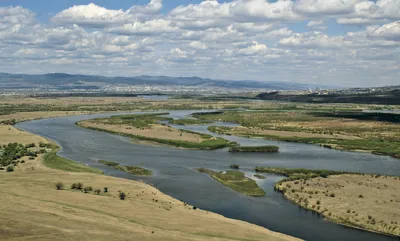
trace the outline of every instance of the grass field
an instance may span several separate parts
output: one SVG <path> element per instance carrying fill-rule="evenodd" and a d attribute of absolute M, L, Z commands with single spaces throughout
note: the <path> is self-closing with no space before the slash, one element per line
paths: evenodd
<path fill-rule="evenodd" d="M 400 177 L 394 177 L 374 175 L 341 174 L 343 175 L 331 175 L 326 178 L 319 177 L 289 181 L 281 182 L 276 185 L 277 189 L 284 193 L 285 197 L 303 207 L 320 213 L 327 218 L 338 223 L 357 227 L 396 236 L 400 236 Z"/>
<path fill-rule="evenodd" d="M 222 184 L 236 191 L 249 196 L 263 196 L 267 193 L 263 190 L 257 185 L 255 181 L 245 176 L 243 172 L 239 171 L 229 170 L 225 172 L 218 172 L 211 170 L 203 168 L 198 168 L 197 170 L 202 173 L 208 174 L 208 175 Z"/>
<path fill-rule="evenodd" d="M 219 114 L 209 114 L 195 115 L 202 120 L 219 120 L 237 123 L 244 127 L 218 127 L 210 126 L 209 130 L 217 133 L 269 139 L 274 140 L 297 142 L 320 145 L 329 148 L 344 150 L 370 152 L 374 154 L 393 156 L 400 159 L 400 126 L 397 122 L 400 117 L 395 115 L 365 114 L 350 112 L 328 112 L 313 110 L 314 111 L 295 110 L 253 111 L 230 111 Z"/>

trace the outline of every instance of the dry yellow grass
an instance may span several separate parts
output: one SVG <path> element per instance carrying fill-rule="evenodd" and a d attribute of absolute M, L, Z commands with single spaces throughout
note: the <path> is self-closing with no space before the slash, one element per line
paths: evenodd
<path fill-rule="evenodd" d="M 197 209 L 178 201 L 154 188 L 141 182 L 95 174 L 76 172 L 67 172 L 48 168 L 41 163 L 42 155 L 35 160 L 28 160 L 24 163 L 20 163 L 14 172 L 8 173 L 0 170 L 0 240 L 137 240 L 263 240 L 280 241 L 299 240 L 289 236 L 273 232 L 258 226 L 237 220 L 229 219 L 213 213 Z M 102 189 L 108 187 L 109 192 L 98 195 L 69 190 L 70 184 L 81 181 L 85 186 Z M 8 135 L 7 141 L 14 142 L 23 134 L 32 141 L 42 139 L 31 134 L 15 130 L 13 135 Z M 65 190 L 56 191 L 55 182 L 64 182 Z M 126 201 L 119 200 L 118 195 L 119 189 L 127 194 Z"/>
<path fill-rule="evenodd" d="M 289 199 L 307 208 L 323 214 L 327 218 L 342 224 L 350 225 L 374 231 L 400 236 L 400 177 L 365 175 L 347 175 L 333 175 L 326 178 L 315 178 L 305 181 L 300 180 L 296 181 L 284 182 L 279 185 L 279 189 L 286 188 L 285 196 Z"/>
<path fill-rule="evenodd" d="M 192 133 L 185 132 L 183 133 L 177 129 L 171 127 L 158 124 L 152 124 L 147 128 L 142 129 L 133 127 L 129 125 L 114 125 L 108 124 L 98 123 L 91 121 L 82 121 L 78 124 L 84 127 L 88 127 L 97 128 L 105 130 L 127 134 L 143 136 L 153 138 L 159 138 L 171 140 L 178 140 L 183 141 L 194 142 L 199 143 L 205 140 L 201 135 Z"/>
<path fill-rule="evenodd" d="M 86 111 L 39 111 L 37 112 L 19 112 L 7 115 L 0 115 L 0 121 L 7 120 L 15 119 L 17 122 L 31 120 L 47 118 L 51 118 L 64 116 L 75 115 L 80 115 L 90 113 Z"/>
<path fill-rule="evenodd" d="M 21 131 L 14 127 L 10 125 L 0 125 L 0 145 L 9 144 L 7 143 L 16 142 L 23 144 L 37 143 L 41 142 L 45 143 L 47 142 L 45 138 L 25 132 Z"/>

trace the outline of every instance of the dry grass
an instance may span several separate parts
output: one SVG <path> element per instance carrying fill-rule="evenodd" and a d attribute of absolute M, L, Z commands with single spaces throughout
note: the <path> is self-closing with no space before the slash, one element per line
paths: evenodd
<path fill-rule="evenodd" d="M 242 134 L 246 135 L 247 134 L 252 134 L 269 135 L 283 137 L 294 137 L 315 138 L 322 138 L 329 139 L 333 138 L 338 139 L 345 139 L 349 140 L 360 139 L 359 137 L 346 135 L 336 134 L 331 135 L 327 134 L 310 133 L 306 132 L 287 131 L 271 130 L 264 130 L 255 128 L 247 127 L 236 127 L 227 133 L 231 133 L 233 135 Z"/>
<path fill-rule="evenodd" d="M 321 213 L 327 218 L 342 224 L 350 225 L 374 231 L 400 236 L 400 177 L 379 176 L 369 175 L 333 175 L 326 178 L 314 178 L 306 181 L 300 180 L 280 183 L 279 190 L 286 189 L 285 196 L 289 199 L 307 208 Z"/>
<path fill-rule="evenodd" d="M 67 172 L 48 168 L 42 164 L 42 155 L 35 160 L 28 160 L 24 163 L 19 165 L 13 173 L 0 171 L 0 240 L 125 240 L 129 239 L 136 240 L 269 240 L 274 241 L 299 240 L 288 236 L 270 231 L 261 227 L 237 220 L 229 219 L 219 215 L 196 209 L 160 192 L 156 189 L 141 182 L 95 174 L 78 172 Z M 95 189 L 102 189 L 107 186 L 109 192 L 98 195 L 70 190 L 71 183 L 81 182 L 86 186 L 91 186 Z M 40 141 L 41 138 L 28 133 L 23 133 L 15 129 L 14 134 L 7 137 L 8 141 L 12 142 L 17 141 L 20 136 L 24 135 L 32 141 Z M 127 194 L 126 200 L 122 201 L 118 199 L 119 189 Z M 55 186 L 56 182 L 63 182 L 65 190 L 56 190 Z"/>
<path fill-rule="evenodd" d="M 194 142 L 199 143 L 206 140 L 200 136 L 202 135 L 192 133 L 182 132 L 177 129 L 168 126 L 157 124 L 153 124 L 149 125 L 149 128 L 136 128 L 129 125 L 114 125 L 108 124 L 98 123 L 91 121 L 82 121 L 78 124 L 84 127 L 89 127 L 107 130 L 110 131 L 128 134 L 133 135 L 138 135 L 153 138 L 159 138 L 171 140 L 178 140 L 183 141 Z"/>
<path fill-rule="evenodd" d="M 8 120 L 15 119 L 17 122 L 31 120 L 57 117 L 73 115 L 80 115 L 90 113 L 86 111 L 39 111 L 37 112 L 20 112 L 7 115 L 0 115 L 0 121 L 4 120 Z"/>
<path fill-rule="evenodd" d="M 0 125 L 0 145 L 4 145 L 9 143 L 16 142 L 23 144 L 38 143 L 40 142 L 47 143 L 46 139 L 36 135 L 21 131 L 14 127 L 10 125 Z"/>

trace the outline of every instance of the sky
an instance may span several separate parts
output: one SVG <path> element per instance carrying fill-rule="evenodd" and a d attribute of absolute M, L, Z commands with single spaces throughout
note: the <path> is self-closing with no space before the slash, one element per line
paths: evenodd
<path fill-rule="evenodd" d="M 235 0 L 227 1 L 205 0 L 91 0 L 0 0 L 0 72 L 35 74 L 61 72 L 73 74 L 88 74 L 112 76 L 159 75 L 174 76 L 196 76 L 215 79 L 279 81 L 352 87 L 394 85 L 400 85 L 400 0 Z"/>

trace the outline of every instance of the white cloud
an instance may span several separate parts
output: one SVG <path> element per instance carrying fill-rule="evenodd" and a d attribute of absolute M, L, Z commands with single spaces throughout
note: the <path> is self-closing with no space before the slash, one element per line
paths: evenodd
<path fill-rule="evenodd" d="M 395 41 L 400 42 L 400 21 L 394 21 L 396 22 L 389 23 L 384 25 L 380 27 L 371 27 L 367 28 L 367 34 L 368 36 L 382 38 L 387 40 L 391 40 Z"/>
<path fill-rule="evenodd" d="M 301 14 L 307 15 L 309 14 L 314 15 L 321 15 L 325 14 L 330 15 L 336 15 L 349 14 L 353 12 L 356 4 L 364 0 L 298 0 L 295 4 L 293 9 L 297 12 Z"/>

